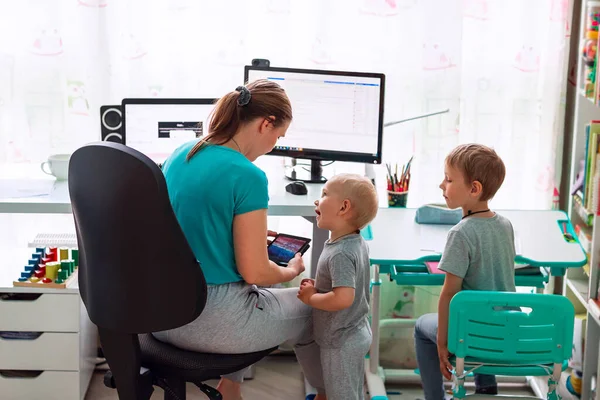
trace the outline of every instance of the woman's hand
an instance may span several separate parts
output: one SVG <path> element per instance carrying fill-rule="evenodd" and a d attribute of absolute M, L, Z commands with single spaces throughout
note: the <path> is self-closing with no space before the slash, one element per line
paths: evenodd
<path fill-rule="evenodd" d="M 271 244 L 271 242 L 273 241 L 268 239 L 269 237 L 273 237 L 273 238 L 277 236 L 279 234 L 276 231 L 268 230 L 267 231 L 267 245 Z"/>
<path fill-rule="evenodd" d="M 305 267 L 302 256 L 300 253 L 296 253 L 296 255 L 289 262 L 287 268 L 292 270 L 295 271 L 295 276 L 299 276 L 303 271 L 304 273 Z"/>

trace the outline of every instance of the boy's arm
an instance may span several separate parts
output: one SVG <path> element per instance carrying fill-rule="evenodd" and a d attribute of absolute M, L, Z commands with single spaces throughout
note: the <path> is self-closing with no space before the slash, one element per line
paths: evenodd
<path fill-rule="evenodd" d="M 449 304 L 454 295 L 460 291 L 462 287 L 463 278 L 457 276 L 450 273 L 446 273 L 444 284 L 440 296 L 438 304 L 438 324 L 437 339 L 438 353 L 440 361 L 440 368 L 443 374 L 447 379 L 451 379 L 451 374 L 452 366 L 448 360 L 449 355 L 448 348 L 448 333 L 449 311 Z"/>

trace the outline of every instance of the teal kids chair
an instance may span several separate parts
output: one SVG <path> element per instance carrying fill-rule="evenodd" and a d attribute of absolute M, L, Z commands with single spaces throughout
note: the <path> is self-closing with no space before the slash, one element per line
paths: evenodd
<path fill-rule="evenodd" d="M 521 376 L 549 376 L 547 400 L 560 400 L 556 390 L 561 373 L 567 366 L 573 344 L 574 308 L 567 298 L 558 295 L 476 291 L 461 291 L 454 296 L 450 304 L 448 339 L 448 351 L 454 355 L 454 398 L 460 399 L 482 395 L 467 395 L 464 386 L 465 377 L 471 372 L 494 375 Z"/>

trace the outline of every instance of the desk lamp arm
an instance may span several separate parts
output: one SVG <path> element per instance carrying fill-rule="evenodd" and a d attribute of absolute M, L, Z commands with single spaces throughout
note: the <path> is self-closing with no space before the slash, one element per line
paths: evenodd
<path fill-rule="evenodd" d="M 396 121 L 388 122 L 383 124 L 384 128 L 410 121 L 429 117 L 433 116 L 447 113 L 451 110 L 446 109 L 444 110 L 436 111 L 434 112 L 416 116 Z M 373 166 L 373 164 L 365 163 L 365 176 L 371 180 L 375 186 L 375 177 L 376 175 Z"/>

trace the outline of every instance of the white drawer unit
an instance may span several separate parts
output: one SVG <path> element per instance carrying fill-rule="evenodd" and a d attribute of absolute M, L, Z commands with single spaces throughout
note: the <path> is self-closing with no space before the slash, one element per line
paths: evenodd
<path fill-rule="evenodd" d="M 77 293 L 9 293 L 0 293 L 0 331 L 24 331 L 47 332 L 79 332 L 79 317 L 80 299 Z"/>
<path fill-rule="evenodd" d="M 79 386 L 77 383 L 80 374 L 78 372 L 64 371 L 31 371 L 29 376 L 19 376 L 19 372 L 4 372 L 0 371 L 0 392 L 2 400 L 32 400 L 36 399 L 53 400 L 80 399 Z"/>
<path fill-rule="evenodd" d="M 44 370 L 77 371 L 79 368 L 79 333 L 63 333 L 43 332 L 35 333 L 34 338 L 28 339 L 7 339 L 2 337 L 2 332 L 0 332 L 0 370 Z"/>
<path fill-rule="evenodd" d="M 0 396 L 1 400 L 26 399 L 40 399 L 83 400 L 95 367 L 97 344 L 97 329 L 90 321 L 76 289 L 48 289 L 0 287 Z"/>

